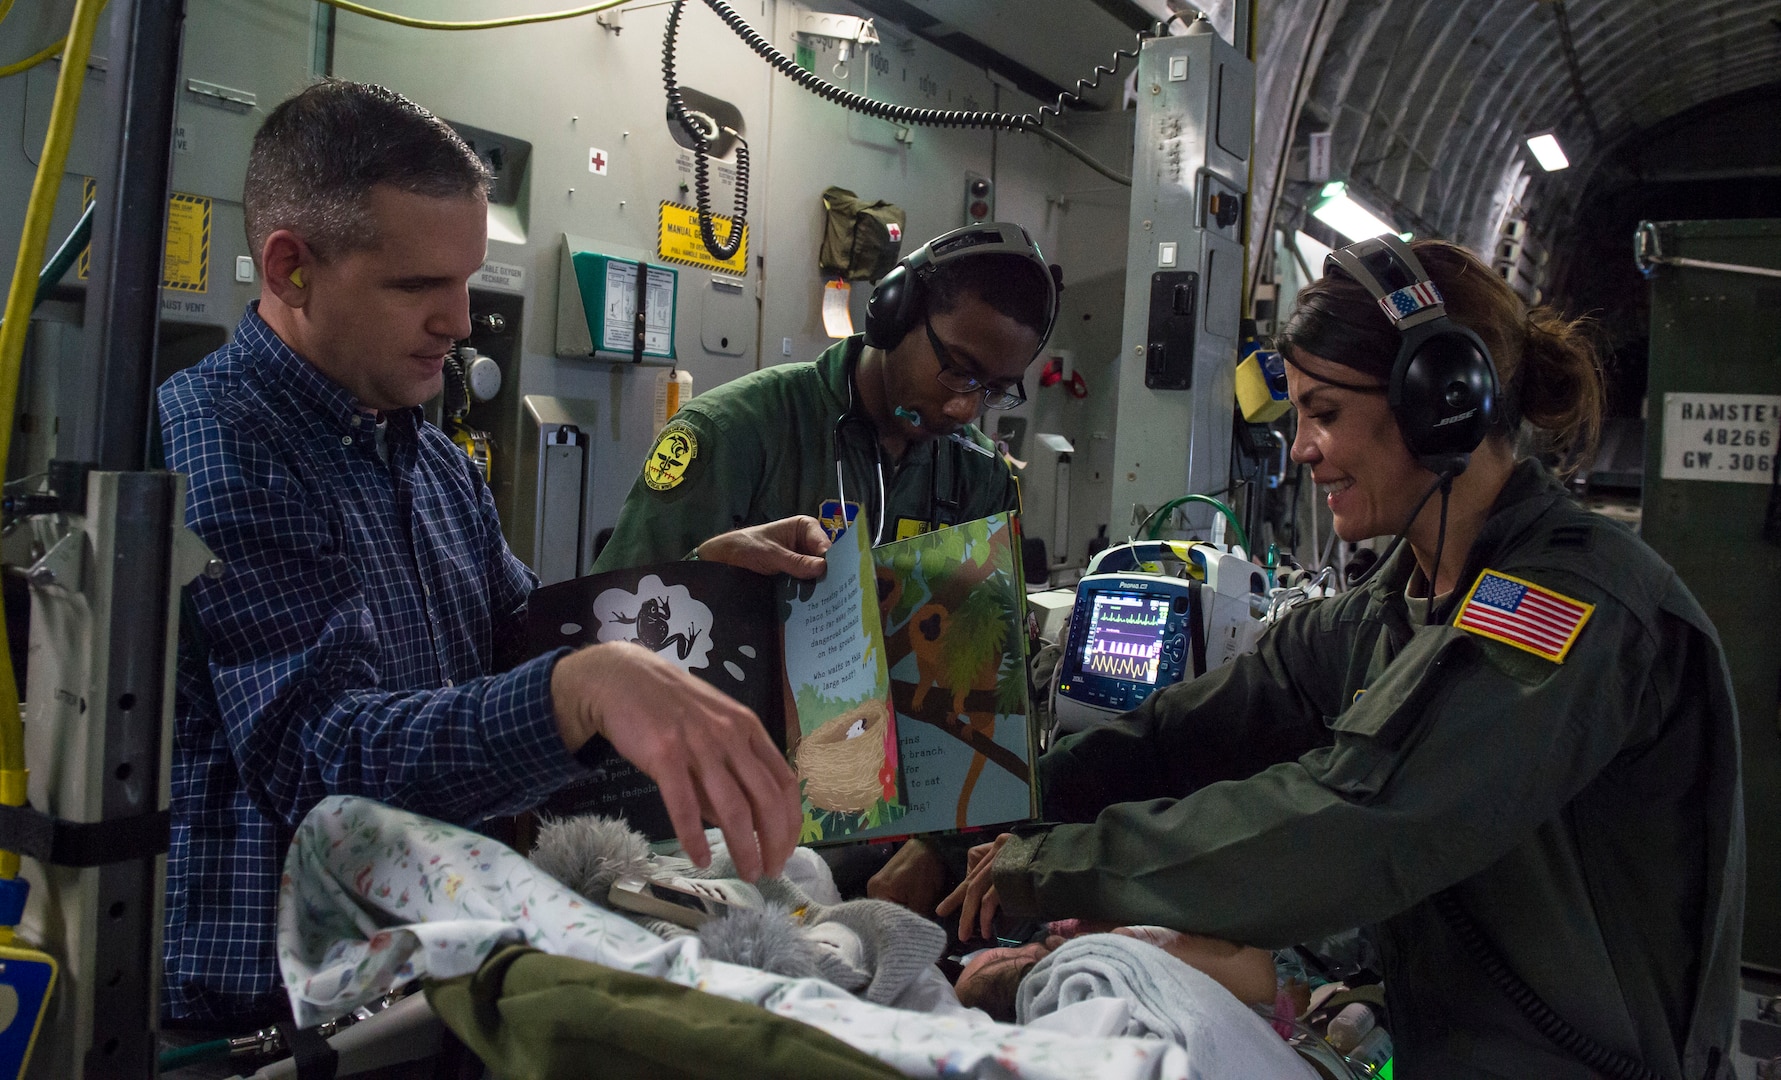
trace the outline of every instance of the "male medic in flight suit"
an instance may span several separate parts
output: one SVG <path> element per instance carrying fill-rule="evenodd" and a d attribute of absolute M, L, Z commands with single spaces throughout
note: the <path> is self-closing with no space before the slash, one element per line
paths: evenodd
<path fill-rule="evenodd" d="M 973 423 L 982 408 L 1012 408 L 1026 398 L 1020 380 L 1055 324 L 1059 296 L 1054 274 L 1022 227 L 990 222 L 946 233 L 906 257 L 874 288 L 863 333 L 832 345 L 815 362 L 770 366 L 689 400 L 660 434 L 594 567 L 595 572 L 682 559 L 700 543 L 741 523 L 767 522 L 796 514 L 816 515 L 832 533 L 857 514 L 875 545 L 1019 507 L 1016 481 L 994 446 Z"/>

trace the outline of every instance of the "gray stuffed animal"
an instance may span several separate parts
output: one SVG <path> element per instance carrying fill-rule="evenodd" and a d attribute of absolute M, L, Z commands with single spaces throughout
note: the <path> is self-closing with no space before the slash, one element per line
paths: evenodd
<path fill-rule="evenodd" d="M 792 977 L 819 977 L 878 1004 L 891 1004 L 925 968 L 939 959 L 946 941 L 942 928 L 901 906 L 878 900 L 858 900 L 829 905 L 815 903 L 802 889 L 784 878 L 764 878 L 752 884 L 740 879 L 727 853 L 719 853 L 703 871 L 684 858 L 653 855 L 643 837 L 618 820 L 587 816 L 548 821 L 541 829 L 531 857 L 534 865 L 602 907 L 613 882 L 628 875 L 670 883 L 677 879 L 695 879 L 721 894 L 730 907 L 729 914 L 707 921 L 698 933 L 707 957 Z M 690 934 L 686 929 L 660 920 L 624 913 L 648 929 L 665 937 Z"/>

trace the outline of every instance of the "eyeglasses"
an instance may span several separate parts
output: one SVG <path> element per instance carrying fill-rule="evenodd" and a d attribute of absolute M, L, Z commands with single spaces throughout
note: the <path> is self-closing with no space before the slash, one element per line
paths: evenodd
<path fill-rule="evenodd" d="M 939 370 L 936 374 L 937 381 L 948 390 L 958 394 L 982 393 L 984 407 L 994 410 L 1012 409 L 1026 401 L 1024 386 L 1020 379 L 1005 385 L 985 384 L 960 370 L 953 362 L 949 352 L 933 330 L 931 320 L 923 319 L 927 337 L 939 363 Z"/>

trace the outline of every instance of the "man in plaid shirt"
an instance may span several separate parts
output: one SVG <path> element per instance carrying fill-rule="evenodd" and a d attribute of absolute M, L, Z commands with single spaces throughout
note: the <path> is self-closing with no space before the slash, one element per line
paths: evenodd
<path fill-rule="evenodd" d="M 213 1026 L 258 1023 L 286 1009 L 275 952 L 274 913 L 283 859 L 293 827 L 325 794 L 352 793 L 462 824 L 531 807 L 603 755 L 622 754 L 659 784 L 681 843 L 697 860 L 709 857 L 700 821 L 719 824 L 744 875 L 777 874 L 795 845 L 800 818 L 796 780 L 753 713 L 640 646 L 615 642 L 525 659 L 514 653 L 534 575 L 506 548 L 488 489 L 467 457 L 421 416 L 420 405 L 441 391 L 444 354 L 470 332 L 467 281 L 485 259 L 487 170 L 446 123 L 388 89 L 332 80 L 314 85 L 273 110 L 253 143 L 244 197 L 246 225 L 263 284 L 229 344 L 160 388 L 161 424 L 168 466 L 189 476 L 187 522 L 225 563 L 224 575 L 192 586 L 179 655 L 167 905 L 165 1011 L 170 1020 Z M 698 554 L 762 571 L 818 575 L 826 539 L 808 517 L 715 538 Z"/>

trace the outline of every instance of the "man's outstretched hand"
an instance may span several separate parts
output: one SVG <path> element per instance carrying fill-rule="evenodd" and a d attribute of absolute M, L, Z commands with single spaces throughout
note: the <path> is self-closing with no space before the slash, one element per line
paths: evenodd
<path fill-rule="evenodd" d="M 702 821 L 720 828 L 740 875 L 747 880 L 779 875 L 794 849 L 803 818 L 796 777 L 752 711 L 653 652 L 631 642 L 607 642 L 566 655 L 553 668 L 551 687 L 558 727 L 571 754 L 592 737 L 604 735 L 614 749 L 657 783 L 679 842 L 689 857 L 700 866 L 708 865 L 710 856 Z"/>

